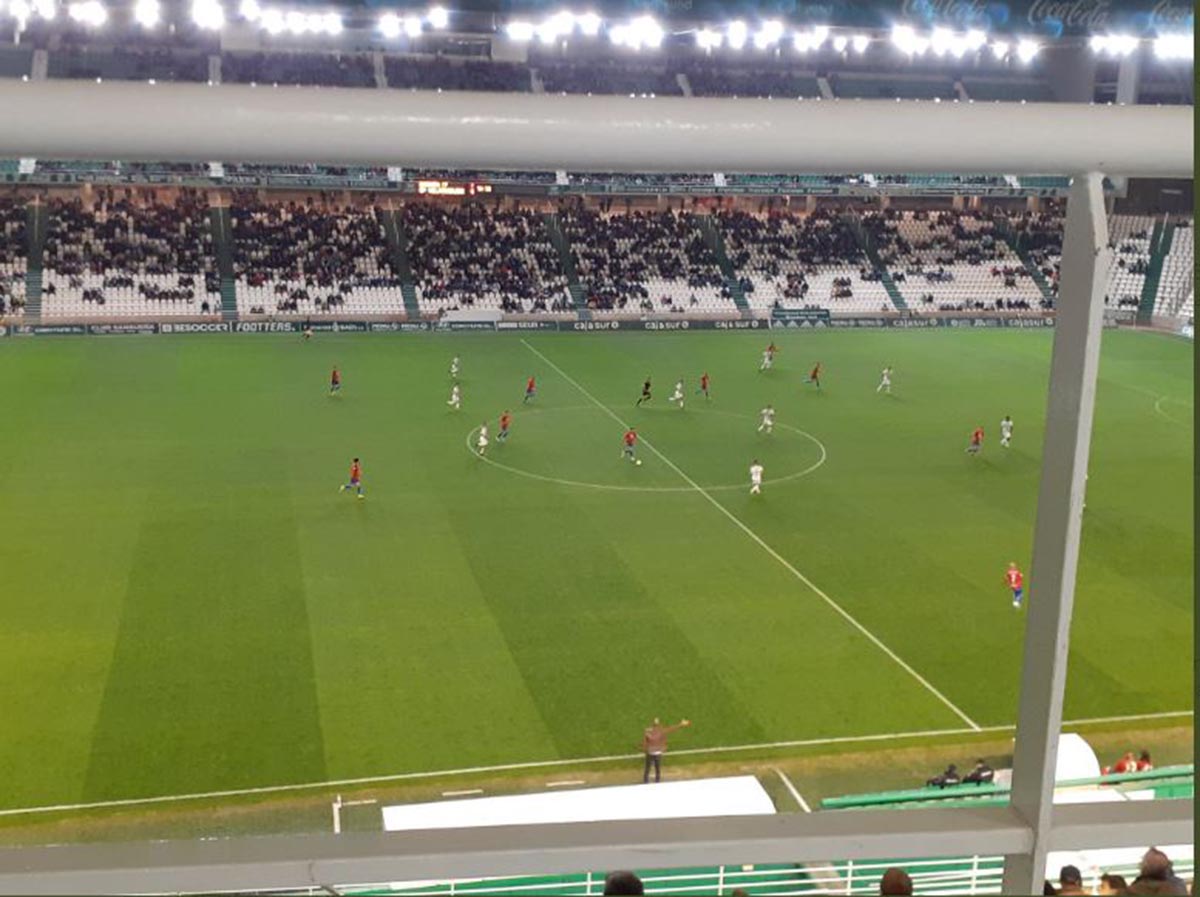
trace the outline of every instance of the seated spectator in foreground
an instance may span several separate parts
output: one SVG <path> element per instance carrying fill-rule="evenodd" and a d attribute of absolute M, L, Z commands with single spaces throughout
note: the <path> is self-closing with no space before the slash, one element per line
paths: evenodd
<path fill-rule="evenodd" d="M 1164 853 L 1156 848 L 1151 847 L 1142 858 L 1139 876 L 1129 886 L 1126 893 L 1137 895 L 1187 895 L 1188 889 L 1184 881 L 1175 875 L 1172 862 Z"/>
<path fill-rule="evenodd" d="M 913 883 L 906 871 L 896 867 L 886 870 L 880 881 L 880 895 L 896 895 L 896 897 L 906 897 L 913 894 Z"/>
<path fill-rule="evenodd" d="M 1101 771 L 1103 775 L 1132 773 L 1138 770 L 1138 762 L 1132 751 L 1127 751 L 1121 759 L 1115 764 L 1110 767 L 1103 767 Z"/>
<path fill-rule="evenodd" d="M 1152 770 L 1153 766 L 1149 752 L 1143 749 L 1138 759 L 1136 765 L 1136 770 L 1137 772 Z"/>
<path fill-rule="evenodd" d="M 978 785 L 987 784 L 992 784 L 994 780 L 995 774 L 994 770 L 981 758 L 977 760 L 975 767 L 963 778 L 963 784 L 974 784 Z"/>
<path fill-rule="evenodd" d="M 609 873 L 605 880 L 604 895 L 644 895 L 644 886 L 639 877 L 634 872 L 622 870 Z"/>
<path fill-rule="evenodd" d="M 926 787 L 934 787 L 943 788 L 960 784 L 961 780 L 955 764 L 950 764 L 944 772 L 926 781 Z"/>
<path fill-rule="evenodd" d="M 1102 895 L 1122 895 L 1127 893 L 1128 886 L 1124 876 L 1107 873 L 1100 876 L 1097 894 Z"/>
<path fill-rule="evenodd" d="M 1059 879 L 1059 887 L 1057 891 L 1058 895 L 1083 895 L 1089 893 L 1083 888 L 1082 875 L 1079 869 L 1072 864 L 1061 867 Z"/>

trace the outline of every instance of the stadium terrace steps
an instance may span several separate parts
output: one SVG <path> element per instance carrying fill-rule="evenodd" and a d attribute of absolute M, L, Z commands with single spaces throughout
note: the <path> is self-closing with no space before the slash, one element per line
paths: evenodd
<path fill-rule="evenodd" d="M 1142 324 L 1149 324 L 1155 308 L 1158 291 L 1166 258 L 1170 251 L 1174 235 L 1174 225 L 1156 221 L 1153 228 L 1150 241 L 1150 260 L 1144 281 L 1137 313 L 1137 323 Z"/>
<path fill-rule="evenodd" d="M 1016 237 L 1009 228 L 1005 227 L 1001 229 L 1005 240 L 1020 259 L 1022 263 L 1039 289 L 1044 299 L 1052 303 L 1055 301 L 1055 293 L 1050 283 L 1026 249 L 1022 247 Z"/>
<path fill-rule="evenodd" d="M 568 290 L 574 302 L 579 318 L 585 320 L 590 318 L 585 294 L 579 277 L 574 255 L 557 215 L 553 213 L 546 213 L 543 217 L 543 221 L 552 243 L 558 253 L 562 270 L 568 281 Z"/>
<path fill-rule="evenodd" d="M 27 234 L 25 314 L 28 319 L 37 320 L 41 318 L 42 302 L 44 247 L 48 231 L 49 219 L 49 212 L 47 204 L 35 200 L 26 206 L 26 230 Z"/>
<path fill-rule="evenodd" d="M 736 271 L 728 255 L 722 234 L 710 215 L 698 216 L 700 230 L 706 243 L 713 252 L 732 298 L 743 318 L 747 318 L 753 315 Z"/>
<path fill-rule="evenodd" d="M 209 211 L 209 217 L 218 271 L 220 278 L 220 286 L 222 319 L 232 320 L 237 317 L 237 303 L 232 251 L 232 229 L 229 208 L 225 206 L 212 206 Z"/>
<path fill-rule="evenodd" d="M 400 274 L 402 295 L 407 316 L 414 321 L 421 316 L 415 286 L 415 281 L 407 249 L 407 238 L 401 225 L 398 213 L 393 209 L 380 210 L 381 218 L 395 269 Z"/>
<path fill-rule="evenodd" d="M 881 273 L 881 281 L 894 307 L 899 311 L 907 310 L 907 303 L 895 282 L 889 269 L 880 256 L 872 240 L 863 227 L 861 218 L 853 215 L 848 222 L 860 245 L 874 268 Z"/>

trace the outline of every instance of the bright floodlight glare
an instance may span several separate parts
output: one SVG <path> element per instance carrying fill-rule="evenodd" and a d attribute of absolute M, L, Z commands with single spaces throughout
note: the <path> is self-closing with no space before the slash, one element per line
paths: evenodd
<path fill-rule="evenodd" d="M 423 24 L 420 16 L 410 15 L 405 17 L 402 22 L 404 32 L 408 37 L 413 38 L 421 36 Z"/>
<path fill-rule="evenodd" d="M 950 30 L 942 27 L 938 27 L 933 30 L 930 41 L 930 44 L 933 54 L 940 57 L 943 56 L 950 50 L 954 35 Z"/>
<path fill-rule="evenodd" d="M 1009 54 L 1009 45 L 1006 41 L 998 40 L 991 43 L 991 49 L 994 56 L 998 59 L 1002 60 Z"/>
<path fill-rule="evenodd" d="M 594 12 L 589 11 L 575 17 L 575 21 L 581 31 L 585 36 L 592 37 L 596 36 L 599 32 L 602 22 L 601 17 Z"/>
<path fill-rule="evenodd" d="M 1108 46 L 1109 39 L 1107 35 L 1095 34 L 1089 38 L 1089 46 L 1092 51 L 1098 53 L 1103 52 Z"/>
<path fill-rule="evenodd" d="M 69 17 L 76 22 L 93 27 L 103 26 L 108 17 L 108 13 L 98 0 L 82 0 L 82 2 L 71 3 L 68 8 Z"/>
<path fill-rule="evenodd" d="M 399 17 L 393 13 L 385 13 L 380 16 L 377 25 L 379 31 L 385 38 L 392 39 L 399 37 L 401 30 L 401 23 Z"/>
<path fill-rule="evenodd" d="M 536 31 L 539 41 L 545 44 L 551 44 L 555 42 L 560 35 L 559 29 L 553 19 L 548 19 L 537 27 Z"/>
<path fill-rule="evenodd" d="M 972 51 L 976 51 L 980 49 L 985 45 L 987 40 L 986 33 L 979 29 L 971 29 L 966 32 L 965 39 L 967 48 Z"/>
<path fill-rule="evenodd" d="M 307 29 L 308 22 L 305 14 L 297 10 L 290 10 L 285 15 L 285 21 L 287 30 L 294 34 L 303 34 Z"/>
<path fill-rule="evenodd" d="M 1034 40 L 1027 38 L 1023 38 L 1017 43 L 1016 54 L 1020 62 L 1028 64 L 1037 55 L 1040 50 L 1040 45 Z"/>
<path fill-rule="evenodd" d="M 202 29 L 217 30 L 223 27 L 225 20 L 224 10 L 217 0 L 193 0 L 191 11 L 191 16 L 194 23 Z"/>
<path fill-rule="evenodd" d="M 1109 47 L 1114 54 L 1122 57 L 1131 55 L 1137 48 L 1138 44 L 1138 39 L 1130 35 L 1115 35 L 1110 37 Z"/>
<path fill-rule="evenodd" d="M 135 5 L 133 14 L 136 22 L 143 27 L 148 28 L 154 28 L 158 23 L 160 19 L 160 7 L 159 0 L 137 0 Z"/>
<path fill-rule="evenodd" d="M 832 46 L 836 52 L 841 53 L 845 51 L 850 40 L 844 35 L 838 35 L 833 39 Z"/>
<path fill-rule="evenodd" d="M 726 25 L 726 39 L 733 50 L 741 50 L 745 45 L 747 40 L 748 32 L 747 26 L 745 22 L 741 20 L 735 20 Z"/>
<path fill-rule="evenodd" d="M 1163 34 L 1154 39 L 1153 47 L 1156 58 L 1163 60 L 1194 60 L 1194 46 L 1192 34 Z"/>
<path fill-rule="evenodd" d="M 342 17 L 337 12 L 330 12 L 322 16 L 323 24 L 323 30 L 330 35 L 336 35 L 341 33 L 344 27 Z"/>
<path fill-rule="evenodd" d="M 870 44 L 870 36 L 863 34 L 857 34 L 852 39 L 852 45 L 856 53 L 864 53 Z"/>
<path fill-rule="evenodd" d="M 644 15 L 636 18 L 631 22 L 631 34 L 636 43 L 635 48 L 645 47 L 658 48 L 662 44 L 665 34 L 658 22 L 652 16 Z"/>
<path fill-rule="evenodd" d="M 33 0 L 33 11 L 41 18 L 48 20 L 52 20 L 56 17 L 57 9 L 54 0 Z"/>
<path fill-rule="evenodd" d="M 268 8 L 261 11 L 260 20 L 260 24 L 269 34 L 276 35 L 281 33 L 287 28 L 283 12 L 277 9 Z"/>
<path fill-rule="evenodd" d="M 249 21 L 256 21 L 262 16 L 262 9 L 257 0 L 241 0 L 239 7 L 239 14 L 245 19 Z"/>
<path fill-rule="evenodd" d="M 696 33 L 696 45 L 702 49 L 709 50 L 719 47 L 723 43 L 723 38 L 721 34 L 713 30 L 706 28 L 701 28 Z"/>
<path fill-rule="evenodd" d="M 518 42 L 526 42 L 532 39 L 534 35 L 534 27 L 532 23 L 525 21 L 511 21 L 505 27 L 505 33 L 509 39 Z"/>
<path fill-rule="evenodd" d="M 812 32 L 813 44 L 814 49 L 819 48 L 829 36 L 830 30 L 827 26 L 821 25 L 813 28 Z"/>
<path fill-rule="evenodd" d="M 764 49 L 779 42 L 783 34 L 783 26 L 781 22 L 777 20 L 770 20 L 762 24 L 756 33 L 754 39 L 755 46 L 759 49 Z"/>
<path fill-rule="evenodd" d="M 431 7 L 428 11 L 426 19 L 430 26 L 436 29 L 445 29 L 448 25 L 449 19 L 449 15 L 446 9 L 440 5 Z"/>
<path fill-rule="evenodd" d="M 903 52 L 911 56 L 914 52 L 913 47 L 916 37 L 914 30 L 909 26 L 903 25 L 893 26 L 891 33 L 891 39 L 894 45 Z"/>
<path fill-rule="evenodd" d="M 30 16 L 31 10 L 26 0 L 11 0 L 10 7 L 10 12 L 13 17 L 16 18 L 23 28 L 24 23 Z"/>

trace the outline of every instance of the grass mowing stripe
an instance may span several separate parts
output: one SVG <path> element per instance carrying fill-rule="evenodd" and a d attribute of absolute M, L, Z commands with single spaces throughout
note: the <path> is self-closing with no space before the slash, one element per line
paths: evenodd
<path fill-rule="evenodd" d="M 1 817 L 138 806 L 338 787 L 366 785 L 434 778 L 582 765 L 638 759 L 642 757 L 641 752 L 593 757 L 549 760 L 443 770 L 423 771 L 357 778 L 197 793 L 20 808 L 0 810 Z M 1015 730 L 1015 724 L 981 727 L 977 730 L 963 728 L 824 738 L 677 750 L 670 751 L 673 756 L 714 754 L 790 748 L 877 742 L 898 739 L 928 738 L 1011 731 Z M 1183 710 L 1131 715 L 1090 718 L 1064 721 L 1063 726 L 1080 726 L 1096 724 L 1139 721 L 1194 716 L 1194 710 Z"/>
<path fill-rule="evenodd" d="M 824 601 L 850 624 L 908 673 L 974 730 L 980 731 L 981 727 L 948 698 L 855 618 L 796 568 L 654 446 L 649 440 L 642 438 L 646 447 L 771 556 Z M 521 343 L 625 429 L 630 429 L 625 421 L 582 386 L 549 358 L 522 338 Z"/>

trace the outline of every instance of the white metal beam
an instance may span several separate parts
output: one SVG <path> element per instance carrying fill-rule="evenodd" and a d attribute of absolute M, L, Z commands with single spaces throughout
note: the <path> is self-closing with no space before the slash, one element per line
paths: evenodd
<path fill-rule="evenodd" d="M 613 97 L 225 85 L 106 83 L 53 80 L 43 82 L 0 81 L 0 107 L 9 126 L 0 128 L 0 157 L 276 162 L 594 171 L 851 172 L 896 173 L 927 171 L 970 173 L 1057 174 L 1088 170 L 1114 175 L 1191 177 L 1193 170 L 1192 108 L 1061 104 L 724 99 Z"/>
<path fill-rule="evenodd" d="M 1012 806 L 1034 830 L 1033 851 L 1006 859 L 1004 893 L 1031 894 L 1039 892 L 1049 845 L 1050 822 L 1058 741 L 1061 728 L 1071 622 L 1104 309 L 1104 291 L 1112 253 L 1109 248 L 1101 175 L 1094 173 L 1074 177 L 1069 194 L 1046 415 L 1046 423 L 1028 599 L 1012 787 Z"/>

